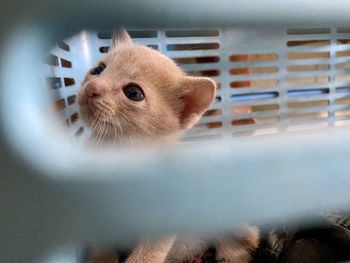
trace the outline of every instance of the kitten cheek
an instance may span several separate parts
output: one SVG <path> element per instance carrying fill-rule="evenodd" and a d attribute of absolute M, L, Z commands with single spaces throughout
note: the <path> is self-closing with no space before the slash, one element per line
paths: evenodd
<path fill-rule="evenodd" d="M 83 105 L 87 104 L 87 100 L 86 96 L 82 95 L 79 93 L 77 97 L 77 100 L 79 105 Z"/>
<path fill-rule="evenodd" d="M 78 105 L 83 105 L 87 104 L 87 96 L 85 94 L 85 86 L 82 86 L 79 91 L 77 95 L 77 99 Z"/>
<path fill-rule="evenodd" d="M 84 123 L 85 122 L 87 124 L 88 124 L 88 120 L 91 118 L 92 114 L 92 112 L 87 108 L 89 107 L 80 107 L 79 109 L 79 113 Z"/>

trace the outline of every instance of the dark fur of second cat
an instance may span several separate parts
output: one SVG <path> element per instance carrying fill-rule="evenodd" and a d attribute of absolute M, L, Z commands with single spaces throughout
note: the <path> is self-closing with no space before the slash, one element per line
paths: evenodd
<path fill-rule="evenodd" d="M 340 225 L 329 221 L 322 217 L 320 217 L 314 220 L 313 226 L 297 229 L 292 226 L 287 226 L 282 229 L 271 231 L 268 233 L 262 233 L 262 237 L 259 248 L 254 253 L 253 259 L 252 263 L 258 263 L 262 262 L 273 263 L 317 263 L 340 262 L 350 260 L 350 226 Z"/>

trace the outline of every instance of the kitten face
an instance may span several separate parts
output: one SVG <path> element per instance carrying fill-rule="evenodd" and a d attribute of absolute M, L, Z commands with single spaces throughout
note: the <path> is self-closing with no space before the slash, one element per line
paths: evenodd
<path fill-rule="evenodd" d="M 113 39 L 113 44 L 109 51 L 86 75 L 78 94 L 79 112 L 86 125 L 92 129 L 92 138 L 97 142 L 113 142 L 123 144 L 129 144 L 136 140 L 143 139 L 157 139 L 175 135 L 180 131 L 191 127 L 207 109 L 213 101 L 215 94 L 215 83 L 207 78 L 197 78 L 188 76 L 170 59 L 156 51 L 147 47 L 133 44 L 128 34 L 124 31 Z"/>

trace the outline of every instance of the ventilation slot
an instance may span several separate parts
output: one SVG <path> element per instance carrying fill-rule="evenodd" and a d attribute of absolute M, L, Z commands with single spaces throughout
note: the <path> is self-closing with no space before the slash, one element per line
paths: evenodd
<path fill-rule="evenodd" d="M 275 116 L 271 116 L 273 117 L 259 117 L 251 118 L 239 119 L 235 119 L 230 123 L 234 126 L 249 125 L 251 125 L 256 124 L 256 125 L 260 124 L 261 125 L 271 124 L 275 124 L 279 121 L 279 117 Z"/>
<path fill-rule="evenodd" d="M 336 57 L 349 57 L 350 55 L 350 50 L 345 50 L 347 51 L 337 51 L 336 53 Z"/>
<path fill-rule="evenodd" d="M 158 34 L 157 31 L 153 30 L 138 31 L 128 30 L 128 32 L 132 39 L 133 38 L 156 38 Z"/>
<path fill-rule="evenodd" d="M 79 119 L 79 115 L 77 112 L 75 113 L 72 115 L 71 114 L 70 120 L 71 124 L 73 124 Z"/>
<path fill-rule="evenodd" d="M 341 27 L 343 28 L 338 28 L 337 31 L 337 33 L 350 33 L 350 27 Z"/>
<path fill-rule="evenodd" d="M 270 61 L 274 61 L 278 59 L 278 55 L 275 53 L 269 53 L 265 54 L 247 54 L 231 55 L 228 59 L 232 62 L 259 62 Z"/>
<path fill-rule="evenodd" d="M 129 30 L 127 31 L 131 38 L 156 38 L 158 34 L 157 35 L 157 31 L 153 30 L 139 30 L 141 31 L 135 30 Z M 99 39 L 112 39 L 113 33 L 114 32 L 99 32 L 97 35 Z"/>
<path fill-rule="evenodd" d="M 66 60 L 62 58 L 61 59 L 61 63 L 62 67 L 68 68 L 72 68 L 72 64 L 71 61 Z"/>
<path fill-rule="evenodd" d="M 66 87 L 73 86 L 75 84 L 75 80 L 72 78 L 64 78 L 64 83 Z"/>
<path fill-rule="evenodd" d="M 350 93 L 350 87 L 348 86 L 343 86 L 341 87 L 337 87 L 336 89 L 336 93 Z"/>
<path fill-rule="evenodd" d="M 287 58 L 288 56 L 288 59 L 296 60 L 309 59 L 313 59 L 328 58 L 330 57 L 330 53 L 328 52 L 304 52 L 298 53 L 294 52 L 296 53 L 288 53 Z"/>
<path fill-rule="evenodd" d="M 170 44 L 166 46 L 168 51 L 187 51 L 192 50 L 190 51 L 201 50 L 208 50 L 219 49 L 220 45 L 217 43 L 195 43 L 191 44 Z"/>
<path fill-rule="evenodd" d="M 340 110 L 335 112 L 335 116 L 337 117 L 342 116 L 350 116 L 350 109 L 345 109 L 347 110 Z"/>
<path fill-rule="evenodd" d="M 114 32 L 99 32 L 97 35 L 98 38 L 101 39 L 112 39 L 113 33 Z"/>
<path fill-rule="evenodd" d="M 59 42 L 58 45 L 58 47 L 68 52 L 70 51 L 70 47 L 67 43 L 62 41 L 63 42 Z"/>
<path fill-rule="evenodd" d="M 255 119 L 251 118 L 248 118 L 244 119 L 240 119 L 234 120 L 230 123 L 234 126 L 247 125 L 251 125 L 256 123 Z"/>
<path fill-rule="evenodd" d="M 173 31 L 166 31 L 166 37 L 172 38 L 177 37 L 211 37 L 220 35 L 218 30 L 175 30 Z"/>
<path fill-rule="evenodd" d="M 350 39 L 337 39 L 337 44 L 340 45 L 349 45 L 350 43 Z"/>
<path fill-rule="evenodd" d="M 291 28 L 287 30 L 287 34 L 290 35 L 304 35 L 321 34 L 328 34 L 332 31 L 331 30 L 330 28 Z"/>
<path fill-rule="evenodd" d="M 254 100 L 263 100 L 277 98 L 279 94 L 277 93 L 279 92 L 266 92 L 264 93 L 249 93 L 245 94 L 231 95 L 231 100 L 233 101 L 237 101 Z"/>
<path fill-rule="evenodd" d="M 337 63 L 335 66 L 336 69 L 350 69 L 350 63 L 346 62 L 347 63 Z"/>
<path fill-rule="evenodd" d="M 350 74 L 345 74 L 347 75 L 338 75 L 335 77 L 335 81 L 338 82 L 349 82 L 350 80 Z"/>
<path fill-rule="evenodd" d="M 279 105 L 277 104 L 264 104 L 262 105 L 246 105 L 232 108 L 231 111 L 233 115 L 252 113 L 252 114 L 256 113 L 267 112 L 276 111 L 279 109 Z"/>
<path fill-rule="evenodd" d="M 232 125 L 234 130 L 232 134 L 234 137 L 249 136 L 256 136 L 274 134 L 278 132 L 278 128 L 276 127 L 279 121 L 279 117 L 277 116 L 267 116 L 269 117 L 264 117 L 246 118 L 236 119 L 231 122 Z"/>
<path fill-rule="evenodd" d="M 61 100 L 57 100 L 54 104 L 53 107 L 55 112 L 56 110 L 57 112 L 63 110 L 66 106 L 65 99 L 59 99 Z"/>
<path fill-rule="evenodd" d="M 329 89 L 327 88 L 323 88 L 319 89 L 311 89 L 289 90 L 288 92 L 288 96 L 292 97 L 296 97 L 309 96 L 322 95 L 329 94 Z"/>
<path fill-rule="evenodd" d="M 212 109 L 208 110 L 204 115 L 203 113 L 203 117 L 218 116 L 222 115 L 222 110 L 220 109 Z"/>
<path fill-rule="evenodd" d="M 288 108 L 295 109 L 307 108 L 316 107 L 325 107 L 329 105 L 329 101 L 327 100 L 317 100 L 313 101 L 307 101 L 289 102 L 288 104 Z"/>
<path fill-rule="evenodd" d="M 63 127 L 64 129 L 68 129 L 70 125 L 69 124 L 69 120 L 68 119 L 64 121 L 66 122 L 63 123 Z"/>
<path fill-rule="evenodd" d="M 212 77 L 216 77 L 220 75 L 220 71 L 218 70 L 203 70 L 199 71 L 188 71 L 188 74 L 196 76 L 201 76 Z"/>
<path fill-rule="evenodd" d="M 207 57 L 197 57 L 179 58 L 174 58 L 174 61 L 179 64 L 197 64 L 212 63 L 216 63 L 220 60 L 218 56 L 209 56 Z"/>
<path fill-rule="evenodd" d="M 230 70 L 230 74 L 233 75 L 245 75 L 262 74 L 266 74 L 277 73 L 278 71 L 278 67 L 246 67 L 244 68 L 233 68 Z"/>
<path fill-rule="evenodd" d="M 193 129 L 194 129 L 194 131 L 197 129 L 209 128 L 210 129 L 221 128 L 223 125 L 223 123 L 219 121 L 217 122 L 212 122 L 202 123 L 195 125 Z"/>
<path fill-rule="evenodd" d="M 102 46 L 104 47 L 100 47 L 99 50 L 101 53 L 108 53 L 110 47 L 108 46 Z"/>
<path fill-rule="evenodd" d="M 288 47 L 314 47 L 325 46 L 329 46 L 330 44 L 330 40 L 294 40 L 292 41 L 288 41 L 287 44 Z"/>
<path fill-rule="evenodd" d="M 313 76 L 309 77 L 293 77 L 287 78 L 287 83 L 291 85 L 303 85 L 313 83 L 325 83 L 329 82 L 329 76 Z"/>
<path fill-rule="evenodd" d="M 60 78 L 52 77 L 47 77 L 46 80 L 47 87 L 51 89 L 58 89 L 62 87 L 62 80 Z"/>
<path fill-rule="evenodd" d="M 306 65 L 296 65 L 288 66 L 288 72 L 301 72 L 318 71 L 322 71 L 331 69 L 329 64 L 308 64 Z"/>
<path fill-rule="evenodd" d="M 335 101 L 336 104 L 350 104 L 350 95 L 349 97 L 345 97 L 337 99 Z"/>
<path fill-rule="evenodd" d="M 215 99 L 215 103 L 220 103 L 222 101 L 222 97 L 220 96 L 216 96 Z"/>
<path fill-rule="evenodd" d="M 83 126 L 82 128 L 81 126 L 78 131 L 75 133 L 75 137 L 79 137 L 83 134 L 84 130 Z"/>
<path fill-rule="evenodd" d="M 44 63 L 48 65 L 55 66 L 59 66 L 59 61 L 57 56 L 50 54 L 46 56 L 44 60 Z"/>
<path fill-rule="evenodd" d="M 288 116 L 288 120 L 291 121 L 296 122 L 301 121 L 305 121 L 314 120 L 323 119 L 328 117 L 328 112 L 322 111 L 324 112 L 315 112 L 307 113 L 289 114 Z"/>
<path fill-rule="evenodd" d="M 238 88 L 257 87 L 274 87 L 278 85 L 278 80 L 276 79 L 271 79 L 267 80 L 253 80 L 237 81 L 231 82 L 230 85 L 231 88 Z"/>
<path fill-rule="evenodd" d="M 350 104 L 350 87 L 348 86 L 343 86 L 341 87 L 337 87 L 336 89 L 336 93 L 343 96 L 335 100 L 336 104 Z"/>
<path fill-rule="evenodd" d="M 146 45 L 149 47 L 153 49 L 158 50 L 159 49 L 158 45 L 154 45 L 150 44 L 151 45 Z"/>
<path fill-rule="evenodd" d="M 69 96 L 67 99 L 68 105 L 71 105 L 75 103 L 76 101 L 76 95 L 71 95 L 73 96 Z"/>

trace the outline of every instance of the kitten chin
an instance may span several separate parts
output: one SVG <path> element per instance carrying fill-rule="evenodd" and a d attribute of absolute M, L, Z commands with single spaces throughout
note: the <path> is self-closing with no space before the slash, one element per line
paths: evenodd
<path fill-rule="evenodd" d="M 148 138 L 132 138 L 132 142 L 130 139 L 120 140 L 115 141 L 113 138 L 105 138 L 104 141 L 98 142 L 98 137 L 92 135 L 87 138 L 85 145 L 83 145 L 84 149 L 94 152 L 98 150 L 106 152 L 132 151 L 137 151 L 141 152 L 146 150 L 147 151 L 164 151 L 173 149 L 174 146 L 178 140 L 178 135 L 174 135 L 164 136 L 158 139 Z"/>

